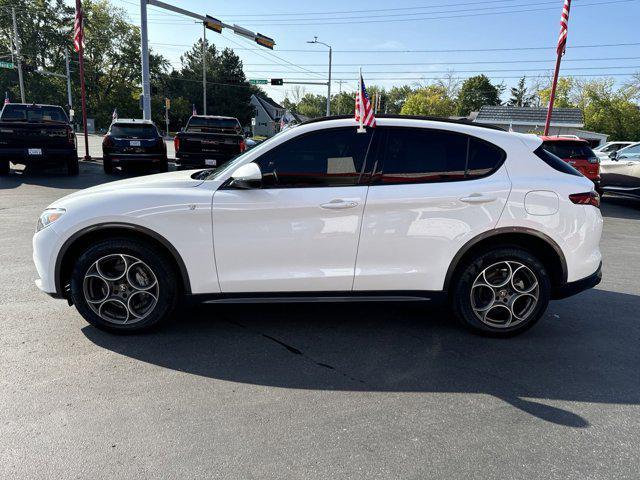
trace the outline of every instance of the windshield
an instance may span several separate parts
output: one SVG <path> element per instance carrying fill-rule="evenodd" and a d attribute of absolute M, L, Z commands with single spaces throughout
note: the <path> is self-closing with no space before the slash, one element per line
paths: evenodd
<path fill-rule="evenodd" d="M 560 141 L 556 142 L 544 142 L 544 149 L 563 159 L 582 158 L 586 159 L 587 158 L 594 157 L 595 155 L 587 143 L 581 142 Z"/>
<path fill-rule="evenodd" d="M 156 138 L 158 135 L 157 129 L 153 125 L 145 124 L 115 124 L 111 126 L 110 133 L 113 137 L 121 137 L 144 138 Z"/>
<path fill-rule="evenodd" d="M 217 118 L 197 117 L 193 117 L 189 120 L 186 131 L 191 132 L 205 132 L 209 130 L 231 129 L 240 130 L 241 128 L 237 119 L 233 118 Z"/>
<path fill-rule="evenodd" d="M 39 122 L 61 122 L 68 123 L 67 115 L 61 107 L 53 106 L 30 105 L 10 104 L 6 104 L 3 109 L 0 118 L 3 121 L 16 121 Z"/>
<path fill-rule="evenodd" d="M 214 180 L 226 172 L 234 170 L 245 159 L 248 154 L 260 153 L 265 150 L 267 150 L 272 141 L 282 135 L 287 130 L 276 133 L 278 134 L 265 140 L 252 149 L 246 151 L 238 156 L 233 160 L 225 165 L 215 169 L 210 169 L 199 171 L 193 174 L 192 178 L 200 180 Z"/>

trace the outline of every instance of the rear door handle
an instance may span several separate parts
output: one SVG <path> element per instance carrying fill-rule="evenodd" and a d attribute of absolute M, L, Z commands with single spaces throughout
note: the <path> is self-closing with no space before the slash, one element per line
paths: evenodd
<path fill-rule="evenodd" d="M 329 202 L 321 204 L 320 207 L 324 209 L 339 210 L 353 208 L 357 207 L 359 204 L 356 200 L 342 199 L 334 199 Z"/>
<path fill-rule="evenodd" d="M 497 200 L 497 198 L 493 196 L 484 195 L 479 193 L 475 193 L 465 197 L 460 198 L 460 201 L 471 204 L 476 204 L 489 203 Z"/>

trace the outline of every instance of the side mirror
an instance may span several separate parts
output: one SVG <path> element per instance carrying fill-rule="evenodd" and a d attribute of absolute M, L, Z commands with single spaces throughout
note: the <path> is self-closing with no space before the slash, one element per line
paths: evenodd
<path fill-rule="evenodd" d="M 614 151 L 610 153 L 609 156 L 610 159 L 616 161 L 617 159 L 617 153 L 618 152 Z"/>
<path fill-rule="evenodd" d="M 259 166 L 256 163 L 252 162 L 242 166 L 235 170 L 231 177 L 232 180 L 230 186 L 241 189 L 254 189 L 261 188 L 262 184 L 262 174 Z"/>

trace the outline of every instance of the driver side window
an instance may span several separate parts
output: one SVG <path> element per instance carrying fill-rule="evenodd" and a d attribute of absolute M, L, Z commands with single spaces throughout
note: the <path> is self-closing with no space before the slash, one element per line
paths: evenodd
<path fill-rule="evenodd" d="M 263 188 L 291 188 L 345 186 L 357 185 L 368 181 L 368 174 L 365 170 L 365 160 L 374 132 L 358 134 L 353 126 L 312 132 L 295 138 L 269 151 L 256 160 L 263 174 Z"/>

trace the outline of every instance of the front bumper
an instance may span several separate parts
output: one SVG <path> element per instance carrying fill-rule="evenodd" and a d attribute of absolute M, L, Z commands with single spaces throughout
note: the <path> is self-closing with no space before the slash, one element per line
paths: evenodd
<path fill-rule="evenodd" d="M 602 263 L 600 263 L 598 269 L 592 274 L 582 279 L 575 281 L 566 283 L 555 289 L 552 295 L 552 299 L 563 299 L 577 294 L 594 287 L 600 283 L 602 279 Z"/>
<path fill-rule="evenodd" d="M 59 235 L 57 234 L 52 225 L 49 226 L 34 234 L 32 242 L 33 248 L 33 258 L 39 278 L 36 282 L 36 284 L 40 290 L 52 296 L 60 295 L 62 293 L 56 291 L 55 280 L 55 261 L 59 252 L 62 243 Z"/>

